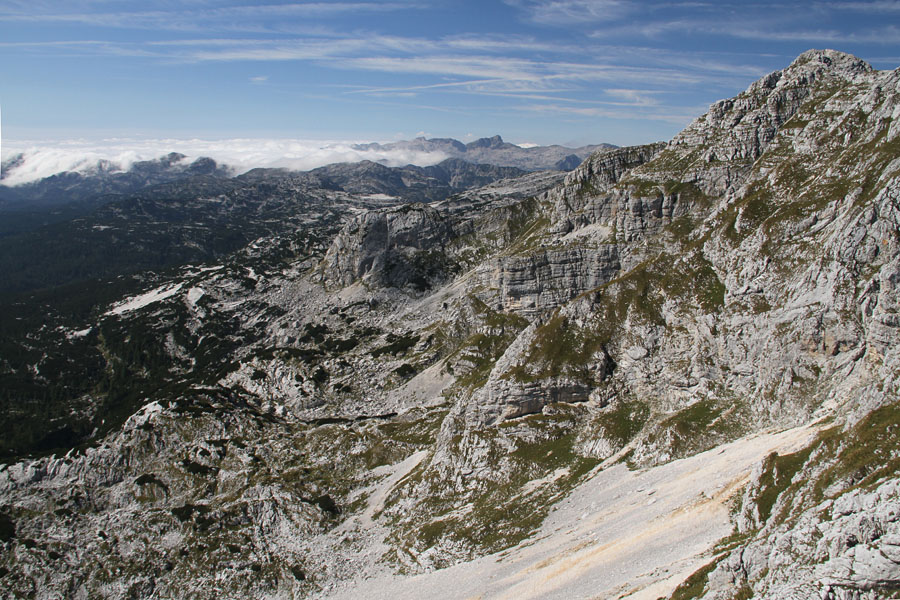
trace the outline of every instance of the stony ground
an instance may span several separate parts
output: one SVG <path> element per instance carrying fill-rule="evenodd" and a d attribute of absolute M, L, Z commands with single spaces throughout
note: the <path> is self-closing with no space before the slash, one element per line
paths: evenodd
<path fill-rule="evenodd" d="M 643 470 L 629 470 L 623 463 L 604 465 L 554 508 L 538 532 L 512 549 L 439 571 L 409 578 L 385 577 L 353 582 L 347 589 L 319 596 L 336 600 L 348 600 L 362 597 L 389 600 L 428 598 L 463 599 L 510 599 L 628 598 L 653 600 L 667 596 L 692 573 L 713 559 L 717 543 L 731 534 L 730 503 L 736 491 L 746 484 L 755 465 L 771 452 L 792 453 L 808 443 L 817 430 L 816 426 L 804 426 L 781 432 L 755 434 L 698 455 Z"/>

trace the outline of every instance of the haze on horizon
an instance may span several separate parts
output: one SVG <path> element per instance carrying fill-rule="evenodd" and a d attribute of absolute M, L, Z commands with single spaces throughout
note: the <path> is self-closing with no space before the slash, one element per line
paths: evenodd
<path fill-rule="evenodd" d="M 3 107 L 3 153 L 56 145 L 94 149 L 134 145 L 134 153 L 157 151 L 154 141 L 172 142 L 159 151 L 183 151 L 178 147 L 200 140 L 272 140 L 275 152 L 291 140 L 386 141 L 418 137 L 452 137 L 465 142 L 499 133 L 510 142 L 576 146 L 603 142 L 626 145 L 669 139 L 716 100 L 735 95 L 760 76 L 785 66 L 809 47 L 830 47 L 855 54 L 881 69 L 894 69 L 900 62 L 900 1 L 884 0 L 833 2 L 638 2 L 626 0 L 423 0 L 304 2 L 229 0 L 220 1 L 7 0 L 0 9 L 0 101 Z"/>

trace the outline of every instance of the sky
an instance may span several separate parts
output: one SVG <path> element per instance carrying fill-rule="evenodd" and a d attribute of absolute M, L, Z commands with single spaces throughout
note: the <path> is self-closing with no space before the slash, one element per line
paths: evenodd
<path fill-rule="evenodd" d="M 280 140 L 387 141 L 417 137 L 451 137 L 465 141 L 497 134 L 514 143 L 580 145 L 605 142 L 623 146 L 669 139 L 716 100 L 736 95 L 759 77 L 785 66 L 809 48 L 832 48 L 857 55 L 881 70 L 900 66 L 900 0 L 818 2 L 567 0 L 372 0 L 300 2 L 229 0 L 4 0 L 0 5 L 0 103 L 4 152 L 34 144 L 126 145 L 132 141 L 213 140 Z"/>

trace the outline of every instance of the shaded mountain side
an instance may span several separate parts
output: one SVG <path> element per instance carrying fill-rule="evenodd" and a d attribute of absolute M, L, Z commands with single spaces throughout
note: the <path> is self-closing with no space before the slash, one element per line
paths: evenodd
<path fill-rule="evenodd" d="M 111 228 L 85 229 L 85 252 L 115 251 L 98 259 L 103 268 L 127 271 L 168 247 L 154 242 L 159 237 L 174 251 L 193 253 L 193 265 L 145 271 L 12 295 L 0 299 L 0 356 L 0 426 L 8 425 L 10 433 L 0 441 L 0 452 L 6 456 L 65 449 L 93 439 L 120 423 L 149 396 L 185 377 L 180 362 L 170 360 L 167 330 L 174 320 L 187 325 L 191 313 L 180 310 L 160 323 L 125 320 L 122 329 L 83 328 L 83 322 L 105 317 L 110 304 L 124 295 L 136 294 L 189 272 L 205 281 L 204 268 L 216 267 L 212 244 L 230 231 L 254 242 L 226 259 L 238 296 L 271 278 L 305 271 L 322 260 L 332 240 L 351 215 L 373 207 L 393 204 L 392 200 L 368 199 L 340 191 L 310 195 L 274 188 L 266 176 L 267 197 L 237 186 L 223 198 L 191 198 L 190 192 L 177 184 L 160 202 L 154 195 L 136 196 L 124 209 L 116 202 L 100 211 Z M 283 311 L 272 308 L 256 329 L 228 316 L 193 339 L 212 354 L 203 363 L 229 365 L 232 353 L 259 343 L 266 337 L 266 322 Z M 442 201 L 469 208 L 466 216 L 493 202 L 517 203 L 558 183 L 561 174 L 539 173 L 471 190 Z M 40 250 L 49 267 L 69 275 L 68 266 L 84 267 L 84 256 L 75 254 L 77 235 L 68 239 L 63 257 L 51 257 L 46 247 Z M 413 280 L 416 272 L 404 273 L 398 264 L 398 275 Z M 286 232 L 279 235 L 264 235 L 267 228 Z M 191 368 L 203 381 L 210 373 Z M 210 261 L 206 267 L 195 262 L 197 257 Z M 22 260 L 37 263 L 36 258 L 24 256 Z M 179 199 L 169 199 L 176 193 L 185 194 Z M 472 223 L 459 225 L 469 232 Z M 443 271 L 434 271 L 433 276 L 446 276 Z M 403 205 L 407 211 L 421 205 Z"/>
<path fill-rule="evenodd" d="M 50 213 L 31 213 L 27 221 L 66 220 L 0 239 L 0 293 L 16 293 L 100 277 L 108 277 L 220 258 L 263 236 L 288 233 L 314 221 L 321 226 L 340 221 L 351 208 L 367 208 L 404 202 L 441 200 L 454 193 L 524 174 L 522 170 L 449 160 L 432 167 L 391 168 L 368 162 L 324 167 L 308 173 L 292 173 L 275 170 L 257 170 L 236 178 L 223 177 L 213 166 L 214 175 L 186 175 L 196 169 L 197 161 L 185 170 L 186 177 L 157 184 L 130 194 L 97 196 L 55 209 Z M 98 187 L 109 187 L 102 178 L 95 178 Z M 326 228 L 320 234 L 328 237 L 335 232 Z M 86 178 L 71 174 L 82 183 Z"/>
<path fill-rule="evenodd" d="M 0 238 L 71 220 L 88 214 L 115 198 L 134 193 L 140 190 L 164 183 L 183 180 L 201 176 L 225 179 L 231 176 L 230 170 L 207 158 L 201 158 L 189 163 L 185 161 L 185 156 L 177 153 L 171 153 L 156 160 L 135 162 L 128 171 L 122 172 L 108 163 L 100 162 L 94 170 L 83 173 L 75 172 L 63 172 L 33 182 L 15 186 L 0 185 Z M 24 159 L 20 154 L 3 167 L 4 175 Z"/>
<path fill-rule="evenodd" d="M 195 176 L 210 176 L 225 178 L 231 176 L 228 168 L 217 164 L 209 158 L 200 158 L 188 163 L 184 155 L 174 152 L 155 160 L 135 162 L 128 170 L 123 172 L 113 165 L 101 161 L 94 170 L 83 173 L 75 172 L 63 172 L 33 182 L 15 186 L 0 186 L 0 211 L 23 211 L 54 207 L 88 200 L 93 197 L 108 194 L 127 194 L 153 185 Z M 4 175 L 15 169 L 25 158 L 19 155 L 3 166 Z"/>

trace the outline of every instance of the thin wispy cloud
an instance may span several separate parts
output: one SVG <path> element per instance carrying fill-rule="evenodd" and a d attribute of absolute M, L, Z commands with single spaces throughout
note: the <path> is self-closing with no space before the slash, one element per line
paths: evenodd
<path fill-rule="evenodd" d="M 366 95 L 376 98 L 414 98 L 418 96 L 418 94 L 414 92 L 390 91 L 370 91 Z"/>
<path fill-rule="evenodd" d="M 678 113 L 667 111 L 643 111 L 639 115 L 631 110 L 627 110 L 597 106 L 593 107 L 582 107 L 565 104 L 533 104 L 516 107 L 518 111 L 531 113 L 567 115 L 580 117 L 633 120 L 638 119 L 660 121 L 678 124 L 682 124 L 691 119 L 695 113 Z"/>
<path fill-rule="evenodd" d="M 125 11 L 111 12 L 79 12 L 63 13 L 50 11 L 36 12 L 33 8 L 13 10 L 0 10 L 0 22 L 48 22 L 77 23 L 104 27 L 146 29 L 163 29 L 179 31 L 202 31 L 221 26 L 230 31 L 240 25 L 234 19 L 240 19 L 248 28 L 253 22 L 269 18 L 323 17 L 336 16 L 348 13 L 383 13 L 416 8 L 418 4 L 397 2 L 313 2 L 308 3 L 274 4 L 254 4 L 186 10 Z"/>
<path fill-rule="evenodd" d="M 850 1 L 844 2 L 832 2 L 826 3 L 829 9 L 841 11 L 856 11 L 876 13 L 895 13 L 900 12 L 900 1 L 890 0 L 883 1 L 861 2 Z"/>
<path fill-rule="evenodd" d="M 641 106 L 657 106 L 659 103 L 657 99 L 652 96 L 658 92 L 647 90 L 621 89 L 614 89 L 606 89 L 605 92 L 609 96 L 620 99 L 626 104 Z"/>
<path fill-rule="evenodd" d="M 583 54 L 585 50 L 584 45 L 541 42 L 534 37 L 512 36 L 476 36 L 469 35 L 444 38 L 438 42 L 444 48 L 466 51 L 507 53 L 505 52 L 548 52 L 554 54 Z"/>
<path fill-rule="evenodd" d="M 784 31 L 770 31 L 762 29 L 738 29 L 730 33 L 732 36 L 745 39 L 768 41 L 804 41 L 812 43 L 861 43 L 881 45 L 888 45 L 900 43 L 900 28 L 892 25 L 861 33 L 848 33 L 835 30 L 806 30 Z"/>
<path fill-rule="evenodd" d="M 339 67 L 346 68 L 356 68 L 382 72 L 473 77 L 498 80 L 537 81 L 540 77 L 532 61 L 510 58 L 443 56 L 432 57 L 356 57 L 345 62 Z"/>
<path fill-rule="evenodd" d="M 349 51 L 358 51 L 364 46 L 362 42 L 344 40 L 326 42 L 306 41 L 260 45 L 256 47 L 241 44 L 234 47 L 194 51 L 188 54 L 181 55 L 175 54 L 171 56 L 191 61 L 219 62 L 252 61 L 258 62 L 320 60 L 340 56 L 346 56 Z"/>
<path fill-rule="evenodd" d="M 51 41 L 29 42 L 0 42 L 0 47 L 13 48 L 32 48 L 36 49 L 43 48 L 60 48 L 67 47 L 92 46 L 96 47 L 109 45 L 111 42 L 99 40 L 72 40 L 68 41 Z"/>
<path fill-rule="evenodd" d="M 503 0 L 486 5 L 476 0 L 339 0 L 335 1 L 147 0 L 139 5 L 125 0 L 8 0 L 0 5 L 0 81 L 4 81 L 4 114 L 13 131 L 48 130 L 70 123 L 76 131 L 128 130 L 132 123 L 146 123 L 141 131 L 165 133 L 190 129 L 190 135 L 263 135 L 287 130 L 301 137 L 340 134 L 344 137 L 363 127 L 371 138 L 378 132 L 431 130 L 452 138 L 484 127 L 483 135 L 520 133 L 522 138 L 552 142 L 594 135 L 599 142 L 637 143 L 670 137 L 714 101 L 737 94 L 760 76 L 779 68 L 810 47 L 831 47 L 880 61 L 876 68 L 895 68 L 900 49 L 900 0 L 820 0 L 786 4 L 768 0 L 672 0 Z M 237 82 L 243 85 L 244 94 L 228 93 Z M 524 131 L 540 127 L 544 137 Z"/>
<path fill-rule="evenodd" d="M 539 23 L 553 25 L 567 25 L 589 21 L 609 21 L 620 19 L 640 7 L 626 0 L 506 0 L 507 3 L 523 10 L 531 20 Z"/>

